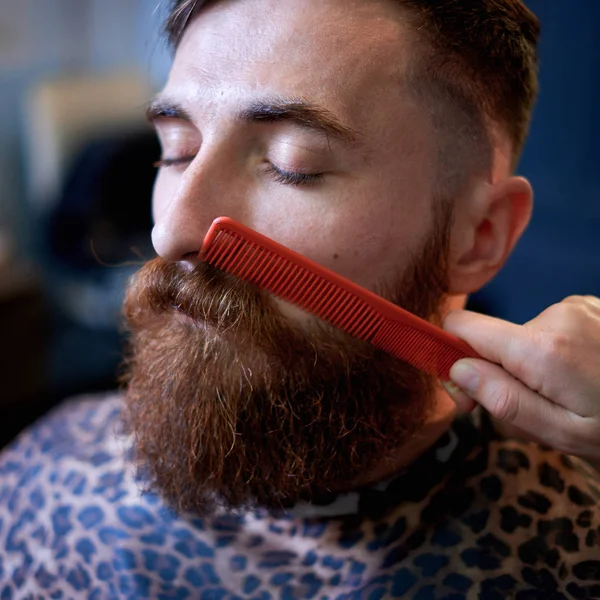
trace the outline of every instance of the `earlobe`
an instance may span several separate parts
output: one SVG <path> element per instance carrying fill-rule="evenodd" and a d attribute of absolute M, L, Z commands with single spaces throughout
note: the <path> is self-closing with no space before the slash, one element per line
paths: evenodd
<path fill-rule="evenodd" d="M 495 276 L 504 264 L 521 236 L 530 220 L 533 204 L 533 194 L 531 186 L 527 180 L 521 177 L 510 177 L 479 190 L 463 208 L 463 215 L 456 215 L 452 247 L 457 250 L 451 260 L 449 277 L 451 294 L 469 294 L 479 289 Z"/>

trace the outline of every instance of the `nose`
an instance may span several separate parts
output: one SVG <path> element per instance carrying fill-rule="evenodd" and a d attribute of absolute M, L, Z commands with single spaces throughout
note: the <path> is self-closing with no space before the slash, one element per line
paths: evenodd
<path fill-rule="evenodd" d="M 159 174 L 154 191 L 153 212 L 155 224 L 152 233 L 152 243 L 158 255 L 168 261 L 185 263 L 189 267 L 194 267 L 198 262 L 198 257 L 204 238 L 214 219 L 222 215 L 232 216 L 231 195 L 231 185 L 224 183 L 231 180 L 231 176 L 225 177 L 214 164 L 197 156 L 181 175 L 169 170 Z"/>

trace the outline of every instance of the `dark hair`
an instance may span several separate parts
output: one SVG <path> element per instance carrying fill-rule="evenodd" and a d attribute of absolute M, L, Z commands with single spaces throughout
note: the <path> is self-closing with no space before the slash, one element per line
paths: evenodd
<path fill-rule="evenodd" d="M 521 0 L 389 0 L 395 2 L 405 13 L 412 30 L 418 37 L 419 54 L 410 73 L 411 87 L 428 106 L 441 141 L 439 151 L 442 162 L 440 172 L 443 185 L 453 187 L 452 180 L 464 172 L 465 165 L 460 158 L 470 161 L 470 172 L 491 168 L 494 137 L 499 131 L 510 140 L 514 169 L 520 155 L 528 133 L 532 110 L 538 91 L 538 67 L 537 46 L 540 30 L 539 21 Z M 216 0 L 173 0 L 165 31 L 172 48 L 177 47 L 189 22 L 201 8 Z"/>

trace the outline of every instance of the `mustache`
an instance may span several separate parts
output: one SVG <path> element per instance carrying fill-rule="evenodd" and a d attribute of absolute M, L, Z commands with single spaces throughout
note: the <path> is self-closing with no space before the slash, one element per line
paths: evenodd
<path fill-rule="evenodd" d="M 202 261 L 190 271 L 183 270 L 179 265 L 158 258 L 151 261 L 132 278 L 128 292 L 128 297 L 137 299 L 135 303 L 129 302 L 126 307 L 126 318 L 134 322 L 143 315 L 153 314 L 158 316 L 168 314 L 180 314 L 194 321 L 207 324 L 220 331 L 239 328 L 243 322 L 250 323 L 259 328 L 263 324 L 278 318 L 275 306 L 268 295 L 257 287 Z"/>

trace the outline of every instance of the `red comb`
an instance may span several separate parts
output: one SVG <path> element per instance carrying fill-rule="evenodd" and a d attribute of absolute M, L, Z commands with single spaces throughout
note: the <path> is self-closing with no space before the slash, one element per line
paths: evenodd
<path fill-rule="evenodd" d="M 199 257 L 210 264 L 260 287 L 284 300 L 294 304 L 355 337 L 368 342 L 426 372 L 448 382 L 450 367 L 459 359 L 480 357 L 469 345 L 439 328 L 270 239 L 226 217 L 222 217 L 215 220 L 206 236 Z"/>

